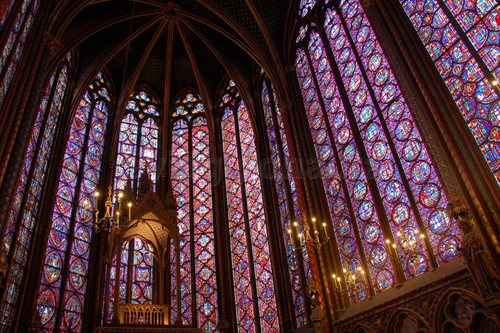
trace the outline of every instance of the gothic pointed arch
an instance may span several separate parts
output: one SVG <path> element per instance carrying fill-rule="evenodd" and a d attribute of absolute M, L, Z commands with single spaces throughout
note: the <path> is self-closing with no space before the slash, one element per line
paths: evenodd
<path fill-rule="evenodd" d="M 47 170 L 52 156 L 56 130 L 60 120 L 68 88 L 68 83 L 71 72 L 71 57 L 69 53 L 64 61 L 54 70 L 46 85 L 37 110 L 31 133 L 23 155 L 23 161 L 16 182 L 15 191 L 9 204 L 7 216 L 1 228 L 1 240 L 0 257 L 12 262 L 6 273 L 6 279 L 0 301 L 1 307 L 2 327 L 9 328 L 13 321 L 20 294 L 20 290 L 25 278 L 26 265 L 33 238 L 33 233 L 37 224 L 43 191 L 45 187 Z"/>
<path fill-rule="evenodd" d="M 205 330 L 212 332 L 216 329 L 218 318 L 216 267 L 215 233 L 212 192 L 212 175 L 210 153 L 210 136 L 207 117 L 204 104 L 199 93 L 192 89 L 185 89 L 177 98 L 171 111 L 169 125 L 171 137 L 171 180 L 173 192 L 176 198 L 178 223 L 181 238 L 180 243 L 180 267 L 181 313 L 177 313 L 176 304 L 171 305 L 172 320 L 179 320 L 184 323 L 201 327 Z M 178 287 L 176 283 L 177 273 L 173 269 L 171 289 L 171 298 L 176 300 Z M 171 253 L 171 266 L 174 267 L 177 263 L 176 253 Z"/>
<path fill-rule="evenodd" d="M 50 223 L 49 235 L 45 251 L 44 263 L 37 294 L 36 305 L 41 320 L 40 324 L 43 329 L 50 332 L 60 330 L 81 331 L 83 323 L 83 315 L 86 299 L 90 252 L 93 232 L 91 224 L 94 201 L 90 200 L 97 188 L 99 182 L 108 120 L 110 116 L 111 94 L 105 77 L 100 72 L 83 95 L 74 113 L 66 140 L 66 146 Z M 90 209 L 84 209 L 82 204 L 86 200 L 92 203 Z"/>
<path fill-rule="evenodd" d="M 226 198 L 228 204 L 227 209 L 230 237 L 231 258 L 233 266 L 233 289 L 235 299 L 238 331 L 244 331 L 279 332 L 279 326 L 278 315 L 270 248 L 267 241 L 268 233 L 265 214 L 262 188 L 259 171 L 259 163 L 255 146 L 255 136 L 253 127 L 245 102 L 241 97 L 234 81 L 230 80 L 222 97 L 219 106 L 222 113 L 222 135 L 223 147 L 225 154 L 224 159 Z"/>
<path fill-rule="evenodd" d="M 127 101 L 120 127 L 115 172 L 114 190 L 124 190 L 128 181 L 130 181 L 132 186 L 131 190 L 136 193 L 138 189 L 138 183 L 143 173 L 147 172 L 149 178 L 153 180 L 153 187 L 155 187 L 157 175 L 159 146 L 159 130 L 161 123 L 161 105 L 159 101 L 146 86 L 142 86 L 136 88 Z"/>

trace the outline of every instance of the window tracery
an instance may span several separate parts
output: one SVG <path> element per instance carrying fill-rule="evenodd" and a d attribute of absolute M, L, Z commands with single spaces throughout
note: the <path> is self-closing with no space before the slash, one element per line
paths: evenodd
<path fill-rule="evenodd" d="M 210 149 L 209 132 L 204 106 L 200 96 L 193 92 L 189 92 L 178 98 L 171 116 L 172 150 L 172 161 L 171 165 L 172 185 L 177 204 L 179 229 L 181 237 L 180 245 L 181 249 L 180 263 L 181 267 L 181 314 L 176 313 L 176 304 L 172 304 L 171 311 L 173 320 L 180 315 L 184 324 L 195 324 L 208 332 L 215 332 L 217 323 L 217 289 L 216 278 L 214 226 L 212 208 Z M 175 300 L 177 295 L 176 280 L 176 272 L 173 268 L 171 291 L 171 299 Z M 175 253 L 171 254 L 171 267 L 175 268 L 176 262 Z"/>
<path fill-rule="evenodd" d="M 268 234 L 264 211 L 263 195 L 260 179 L 254 133 L 248 111 L 237 90 L 235 83 L 231 79 L 223 96 L 220 105 L 223 110 L 222 123 L 222 133 L 224 156 L 226 195 L 230 238 L 231 258 L 233 266 L 233 276 L 237 323 L 239 331 L 254 331 L 259 329 L 263 332 L 279 332 L 279 326 L 271 260 L 271 255 L 268 242 Z"/>
<path fill-rule="evenodd" d="M 500 185 L 500 139 L 499 134 L 500 118 L 499 103 L 500 93 L 498 89 L 500 78 L 500 48 L 499 44 L 500 28 L 500 6 L 496 0 L 453 1 L 449 0 L 436 0 L 414 1 L 400 0 L 401 5 L 425 47 L 431 59 L 444 82 L 463 117 L 493 174 Z"/>
<path fill-rule="evenodd" d="M 337 274 L 352 278 L 345 283 L 349 286 L 351 303 L 366 298 L 371 291 L 376 293 L 395 285 L 399 269 L 405 278 L 409 278 L 450 260 L 459 253 L 461 231 L 446 211 L 447 198 L 421 135 L 392 71 L 359 0 L 345 0 L 336 5 L 328 2 L 316 8 L 317 22 L 324 30 L 311 23 L 302 26 L 297 33 L 296 69 L 327 197 L 343 270 Z M 410 253 L 404 250 L 404 242 L 412 242 L 418 245 Z M 396 243 L 397 253 L 388 243 Z M 365 280 L 362 274 L 364 270 L 369 277 Z M 419 238 L 419 233 L 425 233 L 425 239 Z"/>
<path fill-rule="evenodd" d="M 96 208 L 91 205 L 85 212 L 80 203 L 86 200 L 93 203 L 90 199 L 97 187 L 101 170 L 102 156 L 111 100 L 106 79 L 100 72 L 94 81 L 84 93 L 72 119 L 57 190 L 51 221 L 42 274 L 38 290 L 36 304 L 41 320 L 41 327 L 48 332 L 56 330 L 77 332 L 81 331 L 87 284 L 91 240 L 93 232 L 92 227 L 92 211 Z"/>
<path fill-rule="evenodd" d="M 45 184 L 48 162 L 51 158 L 55 132 L 62 109 L 63 101 L 66 94 L 69 75 L 69 63 L 71 59 L 69 54 L 65 61 L 53 72 L 46 87 L 39 105 L 28 143 L 25 149 L 21 170 L 17 178 L 14 194 L 8 209 L 7 217 L 3 226 L 1 237 L 2 242 L 0 250 L 5 259 L 11 257 L 11 266 L 7 273 L 4 291 L 1 300 L 1 306 L 0 317 L 3 318 L 1 327 L 9 327 L 12 323 L 22 284 L 24 280 L 24 273 L 31 245 L 42 193 Z"/>

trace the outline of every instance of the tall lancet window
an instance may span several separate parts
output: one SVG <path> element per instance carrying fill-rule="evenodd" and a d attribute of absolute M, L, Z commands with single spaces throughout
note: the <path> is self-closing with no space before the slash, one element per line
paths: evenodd
<path fill-rule="evenodd" d="M 126 106 L 125 113 L 121 123 L 118 147 L 118 154 L 116 164 L 114 189 L 124 190 L 129 179 L 132 183 L 132 191 L 135 193 L 138 187 L 138 182 L 143 172 L 147 171 L 155 187 L 156 180 L 158 143 L 159 137 L 160 110 L 160 106 L 156 98 L 145 90 L 141 89 L 133 93 L 130 97 Z"/>
<path fill-rule="evenodd" d="M 293 228 L 292 223 L 301 217 L 296 185 L 293 178 L 291 160 L 287 137 L 285 133 L 284 122 L 280 109 L 277 103 L 276 95 L 272 85 L 267 77 L 262 75 L 261 95 L 266 127 L 271 155 L 276 190 L 283 234 L 289 267 L 290 284 L 292 288 L 293 302 L 295 308 L 296 324 L 298 328 L 307 324 L 307 316 L 305 300 L 305 287 L 307 283 L 305 280 L 311 278 L 307 250 L 301 253 L 301 259 L 298 258 L 288 233 Z"/>
<path fill-rule="evenodd" d="M 12 16 L 11 24 L 7 26 L 6 15 L 1 22 L 1 27 L 2 35 L 5 30 L 6 37 L 3 41 L 4 45 L 1 45 L 0 64 L 0 109 L 2 109 L 5 97 L 13 78 L 19 61 L 23 52 L 25 44 L 30 32 L 34 19 L 39 7 L 39 0 L 26 0 L 22 1 L 13 1 L 9 8 L 10 16 L 15 15 L 15 20 Z"/>
<path fill-rule="evenodd" d="M 444 0 L 433 0 L 417 1 L 399 0 L 448 89 L 497 181 L 500 185 L 500 107 L 499 103 L 500 93 L 500 3 L 495 0 L 460 1 Z"/>
<path fill-rule="evenodd" d="M 175 104 L 175 108 L 171 116 L 172 151 L 171 175 L 173 190 L 176 197 L 178 215 L 178 223 L 181 240 L 180 270 L 181 314 L 177 313 L 175 301 L 171 302 L 172 323 L 180 316 L 184 324 L 192 324 L 206 331 L 215 332 L 217 321 L 217 293 L 215 255 L 214 228 L 212 210 L 211 176 L 209 134 L 203 103 L 199 95 L 191 92 L 180 97 Z M 174 253 L 171 257 L 172 277 L 172 300 L 176 300 L 176 259 Z"/>
<path fill-rule="evenodd" d="M 105 137 L 111 101 L 107 81 L 100 72 L 94 81 L 85 92 L 74 114 L 69 132 L 52 215 L 42 274 L 36 303 L 41 320 L 42 329 L 47 332 L 60 331 L 80 332 L 82 328 L 82 316 L 85 305 L 85 297 L 88 286 L 87 282 L 90 248 L 92 237 L 92 212 L 95 207 L 91 207 L 85 211 L 82 204 L 85 199 L 93 203 L 92 196 L 96 190 L 100 175 Z"/>
<path fill-rule="evenodd" d="M 236 88 L 235 83 L 231 79 L 223 96 L 220 106 L 223 111 L 221 127 L 222 131 L 225 173 L 226 197 L 227 204 L 231 254 L 238 332 L 280 332 L 273 275 L 264 207 L 254 132 L 248 111 Z"/>
<path fill-rule="evenodd" d="M 15 191 L 9 205 L 7 216 L 1 234 L 1 245 L 0 250 L 5 258 L 10 259 L 10 266 L 8 271 L 3 294 L 1 295 L 0 312 L 1 323 L 0 328 L 7 329 L 12 325 L 21 287 L 24 280 L 24 269 L 27 262 L 36 220 L 40 205 L 41 195 L 45 184 L 48 162 L 51 157 L 55 131 L 62 109 L 62 105 L 67 89 L 70 56 L 68 55 L 67 59 L 53 72 L 45 89 L 37 111 L 31 134 L 25 150 L 22 165 L 16 182 Z"/>
<path fill-rule="evenodd" d="M 318 29 L 314 23 L 302 26 L 297 37 L 296 67 L 298 77 L 328 201 L 343 271 L 338 272 L 349 286 L 351 303 L 366 298 L 369 292 L 376 293 L 394 285 L 397 277 L 409 278 L 450 260 L 459 252 L 461 234 L 459 228 L 446 211 L 448 201 L 435 168 L 412 115 L 391 69 L 359 1 L 349 0 L 315 7 L 318 23 L 325 29 Z"/>

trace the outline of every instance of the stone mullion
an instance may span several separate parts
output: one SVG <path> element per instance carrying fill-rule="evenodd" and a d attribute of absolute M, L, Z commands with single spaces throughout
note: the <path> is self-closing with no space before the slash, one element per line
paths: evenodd
<path fill-rule="evenodd" d="M 96 288 L 89 288 L 87 298 L 98 301 L 98 305 L 94 306 L 91 302 L 85 302 L 84 311 L 84 318 L 86 318 L 83 325 L 83 331 L 94 331 L 99 324 L 106 322 L 107 308 L 107 303 L 109 295 L 108 285 L 111 283 L 110 274 L 112 266 L 112 256 L 108 259 L 106 250 L 109 243 L 109 233 L 105 232 L 97 232 L 94 230 L 91 243 L 89 263 L 88 285 L 97 286 Z M 106 169 L 102 168 L 97 189 L 103 186 L 100 184 L 112 184 L 114 177 L 113 168 L 111 165 Z M 116 150 L 113 150 L 114 142 L 107 140 L 104 147 L 103 156 L 111 156 L 107 159 L 112 165 L 116 158 Z M 113 126 L 108 125 L 106 129 L 106 138 L 111 138 L 114 131 Z M 108 120 L 108 124 L 113 124 L 118 114 L 116 110 Z M 101 212 L 104 205 L 104 200 L 100 200 L 101 207 L 94 207 Z M 98 191 L 101 193 L 107 193 L 104 191 Z M 101 309 L 104 305 L 105 310 Z M 93 216 L 92 221 L 95 222 Z"/>
<path fill-rule="evenodd" d="M 214 212 L 213 216 L 214 222 L 214 234 L 219 236 L 215 237 L 216 253 L 216 264 L 218 315 L 219 318 L 218 329 L 222 333 L 237 332 L 236 307 L 234 293 L 233 289 L 234 285 L 232 276 L 231 253 L 228 218 L 227 217 L 227 201 L 225 185 L 224 147 L 223 149 L 221 122 L 220 118 L 214 120 L 215 128 L 215 133 L 210 133 L 210 146 L 213 146 L 210 156 L 212 177 L 211 186 Z"/>
<path fill-rule="evenodd" d="M 273 283 L 275 290 L 276 300 L 278 307 L 277 311 L 281 329 L 287 332 L 291 330 L 295 325 L 293 306 L 293 298 L 290 293 L 291 287 L 289 276 L 288 265 L 286 258 L 285 248 L 281 223 L 281 213 L 279 209 L 279 201 L 274 180 L 276 176 L 274 173 L 274 165 L 268 139 L 267 126 L 263 109 L 261 84 L 258 84 L 256 90 L 257 98 L 255 98 L 256 104 L 256 108 L 255 127 L 259 134 L 258 137 L 263 139 L 256 141 L 258 160 L 258 166 L 260 173 L 260 179 L 262 186 L 266 227 L 268 232 L 269 246 L 273 276 Z M 270 223 L 270 221 L 275 221 L 278 223 Z M 283 283 L 277 283 L 277 281 L 283 281 Z M 259 162 L 264 160 L 264 164 Z"/>
<path fill-rule="evenodd" d="M 195 291 L 196 289 L 196 279 L 195 260 L 197 260 L 195 253 L 195 239 L 194 234 L 195 230 L 194 225 L 194 199 L 193 168 L 193 136 L 192 131 L 194 118 L 187 122 L 188 126 L 188 164 L 189 186 L 188 190 L 189 192 L 189 229 L 190 231 L 189 248 L 191 259 L 190 266 L 191 270 L 190 274 L 191 288 L 191 311 L 192 323 L 194 327 L 198 327 L 196 295 Z M 191 114 L 191 110 L 188 110 L 189 114 Z"/>
<path fill-rule="evenodd" d="M 35 0 L 33 0 L 29 5 L 29 6 L 26 11 L 25 16 L 23 19 L 23 21 L 20 26 L 21 28 L 18 32 L 12 45 L 13 47 L 6 60 L 5 65 L 2 72 L 0 72 L 0 78 L 3 82 L 6 72 L 6 70 L 9 66 L 9 65 L 12 61 L 13 54 L 15 53 L 15 49 L 17 48 L 18 42 L 20 38 L 26 27 L 26 23 L 28 18 L 31 14 L 32 9 L 34 5 Z M 3 47 L 6 45 L 2 45 L 2 49 L 3 51 Z M 32 18 L 33 21 L 36 18 Z M 33 28 L 33 24 L 30 29 Z M 9 34 L 9 32 L 6 36 L 6 38 Z M 27 46 L 26 42 L 24 46 Z M 31 31 L 27 33 L 30 34 Z M 11 89 L 7 89 L 7 91 L 9 90 Z"/>
<path fill-rule="evenodd" d="M 246 245 L 248 253 L 248 261 L 250 273 L 250 279 L 253 298 L 253 303 L 256 332 L 261 333 L 260 313 L 256 283 L 255 270 L 253 252 L 253 245 L 250 228 L 249 214 L 248 210 L 247 201 L 246 185 L 245 178 L 241 145 L 240 131 L 238 118 L 239 114 L 238 106 L 244 102 L 240 99 L 231 110 L 234 121 L 236 138 L 236 144 L 238 155 L 237 157 L 239 166 L 241 195 L 243 204 L 243 216 L 245 228 L 245 232 L 247 244 Z"/>
<path fill-rule="evenodd" d="M 373 105 L 379 118 L 380 124 L 387 139 L 387 143 L 390 148 L 391 153 L 394 158 L 394 162 L 401 177 L 401 181 L 407 195 L 410 205 L 415 217 L 415 221 L 422 233 L 426 228 L 416 202 L 406 174 L 401 162 L 390 132 L 383 115 L 383 111 L 377 101 L 376 95 L 371 84 L 362 62 L 361 57 L 356 48 L 355 43 L 349 31 L 349 29 L 342 14 L 339 11 L 339 17 L 344 30 L 346 31 L 346 37 L 349 42 L 364 81 L 365 81 L 367 88 L 373 102 Z M 434 270 L 437 266 L 436 258 L 431 246 L 430 242 L 426 236 L 424 243 L 426 250 L 430 260 L 430 263 Z M 400 266 L 404 266 L 402 262 Z"/>
<path fill-rule="evenodd" d="M 141 144 L 142 132 L 142 128 L 148 118 L 145 118 L 141 120 L 136 118 L 134 114 L 131 112 L 134 118 L 137 122 L 137 131 L 136 150 L 134 159 L 135 161 L 133 177 L 132 191 L 137 194 L 139 193 L 140 179 L 139 181 L 140 173 L 140 156 L 142 148 Z M 125 114 L 121 121 L 123 121 L 128 114 Z M 145 169 L 144 171 L 149 179 L 149 177 Z M 120 127 L 121 129 L 121 122 Z M 141 111 L 142 113 L 142 108 Z"/>
<path fill-rule="evenodd" d="M 472 57 L 476 60 L 479 66 L 490 83 L 496 80 L 491 71 L 478 53 L 476 49 L 472 43 L 469 39 L 465 32 L 457 21 L 454 15 L 444 2 L 443 0 L 436 0 L 439 5 L 443 11 L 448 15 L 449 21 L 455 29 L 458 35 L 460 40 L 466 45 L 470 52 Z M 497 86 L 492 85 L 492 87 L 497 93 L 500 93 L 500 85 L 495 85 Z M 494 6 L 488 13 L 488 14 L 495 10 Z M 468 29 L 468 30 L 475 28 L 475 25 Z M 486 15 L 483 17 L 485 18 L 488 16 Z"/>
<path fill-rule="evenodd" d="M 322 216 L 329 216 L 329 211 L 324 192 L 322 192 L 323 186 L 321 179 L 316 179 L 310 171 L 317 172 L 318 167 L 316 155 L 310 133 L 303 125 L 308 122 L 303 107 L 299 107 L 302 112 L 293 113 L 288 113 L 294 140 L 297 156 L 296 172 L 301 180 L 300 184 L 302 191 L 302 208 L 303 222 L 311 227 L 307 218 L 311 211 L 322 212 Z M 320 251 L 316 251 L 313 247 L 309 246 L 307 249 L 311 266 L 313 281 L 309 281 L 309 285 L 316 284 L 318 288 L 319 298 L 320 303 L 324 306 L 323 311 L 325 315 L 325 324 L 328 329 L 332 330 L 335 317 L 335 306 L 336 302 L 333 289 L 333 285 L 323 276 L 329 276 L 328 271 L 333 271 L 333 267 L 329 265 L 326 254 Z M 292 97 L 296 101 L 296 105 L 303 105 L 302 98 L 294 94 L 294 91 L 300 91 L 296 76 L 288 78 L 291 89 Z M 311 300 L 307 296 L 306 304 L 311 306 Z M 338 258 L 334 258 L 336 266 L 340 265 Z M 311 313 L 309 309 L 308 313 L 310 322 Z M 336 246 L 336 242 L 333 238 L 334 246 Z M 303 142 L 306 137 L 307 142 Z M 315 170 L 310 170 L 312 166 Z M 326 274 L 322 272 L 326 270 Z"/>
<path fill-rule="evenodd" d="M 70 274 L 69 269 L 71 253 L 71 249 L 74 239 L 74 232 L 77 216 L 78 214 L 79 202 L 78 202 L 84 177 L 84 171 L 86 156 L 88 151 L 88 147 L 91 125 L 95 116 L 97 99 L 93 98 L 92 106 L 90 109 L 85 130 L 84 141 L 82 145 L 82 151 L 80 159 L 80 163 L 78 173 L 76 174 L 77 182 L 74 192 L 74 197 L 71 203 L 73 209 L 71 215 L 67 241 L 67 246 L 61 270 L 61 281 L 57 306 L 58 307 L 55 311 L 55 332 L 59 332 L 63 315 L 64 317 L 63 297 L 66 291 L 66 283 Z M 49 223 L 49 236 L 51 231 L 51 223 Z M 66 146 L 69 141 L 69 137 L 66 141 Z M 71 125 L 70 125 L 68 134 L 71 130 Z M 44 249 L 48 248 L 46 243 Z M 57 187 L 55 195 L 57 197 Z M 63 172 L 61 168 L 59 172 Z M 89 288 L 88 283 L 86 288 Z M 52 218 L 50 220 L 52 223 Z"/>
<path fill-rule="evenodd" d="M 295 216 L 296 219 L 306 219 L 308 209 L 308 205 L 305 194 L 306 192 L 305 186 L 303 178 L 304 172 L 301 171 L 301 159 L 298 155 L 302 155 L 302 151 L 298 145 L 299 140 L 296 135 L 303 128 L 294 129 L 296 128 L 293 117 L 289 114 L 293 104 L 293 102 L 287 102 L 281 103 L 280 108 L 282 113 L 284 129 L 288 139 L 288 145 L 291 159 L 290 163 L 291 169 L 289 171 L 294 178 L 297 192 L 298 204 L 300 208 L 301 216 Z M 306 321 L 308 325 L 311 321 L 310 319 L 311 311 L 311 305 L 310 300 L 307 294 L 307 285 L 308 283 L 307 276 L 304 265 L 303 254 L 297 255 L 298 251 L 295 251 L 295 255 L 300 259 L 302 287 L 304 291 L 304 296 L 306 311 Z M 308 258 L 311 272 L 317 269 L 315 258 Z"/>
<path fill-rule="evenodd" d="M 12 171 L 16 172 L 20 165 L 23 151 L 22 149 L 13 149 L 23 145 L 31 132 L 31 128 L 20 125 L 24 123 L 31 123 L 36 111 L 39 102 L 38 98 L 46 79 L 50 61 L 54 54 L 57 41 L 53 40 L 50 35 L 46 34 L 42 37 L 41 28 L 28 37 L 24 53 L 29 54 L 21 57 L 18 67 L 17 75 L 14 75 L 11 85 L 3 102 L 2 110 L 20 110 L 20 112 L 0 112 L 0 132 L 4 133 L 0 138 L 0 155 L 3 159 L 0 163 L 0 181 L 2 193 L 11 193 L 15 179 L 11 178 L 4 178 L 6 174 L 11 174 Z M 6 199 L 11 197 L 7 194 L 1 202 L 0 217 L 3 222 L 4 205 L 8 204 Z M 45 18 L 48 11 L 46 8 L 39 8 L 39 14 Z M 44 20 L 37 20 L 35 28 L 43 24 Z M 29 62 L 24 58 L 30 58 Z M 22 80 L 22 84 L 17 84 Z"/>
<path fill-rule="evenodd" d="M 425 137 L 434 137 L 435 131 L 443 143 L 443 152 L 436 154 L 445 156 L 451 161 L 445 164 L 453 170 L 452 175 L 442 165 L 436 164 L 445 181 L 443 185 L 448 191 L 449 199 L 467 198 L 473 208 L 474 213 L 482 223 L 478 223 L 482 233 L 488 240 L 487 244 L 491 252 L 500 252 L 500 243 L 495 235 L 499 229 L 498 224 L 494 222 L 499 219 L 497 204 L 494 198 L 499 196 L 499 188 L 491 175 L 491 170 L 488 166 L 463 118 L 445 84 L 434 65 L 420 39 L 400 4 L 392 1 L 380 1 L 376 0 L 373 8 L 377 8 L 381 15 L 385 18 L 384 22 L 401 55 L 412 74 L 426 105 L 430 109 L 431 123 L 436 125 Z M 450 110 L 454 112 L 441 112 L 441 110 Z M 368 13 L 374 15 L 373 11 L 369 9 Z M 456 180 L 456 176 L 461 180 Z"/>
<path fill-rule="evenodd" d="M 280 167 L 283 178 L 283 182 L 285 190 L 290 222 L 290 228 L 292 228 L 292 222 L 297 220 L 300 216 L 298 217 L 293 204 L 293 198 L 290 185 L 289 176 L 293 176 L 291 173 L 292 170 L 287 170 L 287 161 L 283 149 L 283 142 L 284 138 L 281 137 L 281 133 L 277 116 L 277 108 L 274 96 L 277 94 L 273 94 L 274 91 L 270 81 L 267 79 L 267 84 L 273 125 L 276 136 Z M 305 276 L 304 265 L 304 261 L 302 253 L 298 251 L 295 251 L 295 256 L 297 260 L 301 287 L 301 293 L 305 301 L 307 298 L 306 292 L 307 288 L 307 284 Z M 285 260 L 285 268 L 288 272 L 286 279 L 290 284 L 290 273 L 287 260 Z M 291 308 L 293 317 L 295 317 L 295 311 L 294 307 Z M 284 236 L 281 236 L 283 245 L 285 246 Z M 281 224 L 280 235 L 284 235 Z M 296 317 L 293 325 L 297 325 Z M 304 307 L 308 306 L 306 302 L 304 302 Z M 286 251 L 284 256 L 288 259 Z M 306 318 L 307 316 L 307 309 L 305 309 Z M 283 124 L 285 121 L 282 117 Z M 293 304 L 293 296 L 292 298 L 292 306 Z"/>

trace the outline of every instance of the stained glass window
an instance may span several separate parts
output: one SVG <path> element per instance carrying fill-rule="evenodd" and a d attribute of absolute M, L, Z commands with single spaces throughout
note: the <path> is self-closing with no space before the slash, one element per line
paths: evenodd
<path fill-rule="evenodd" d="M 13 0 L 9 1 L 5 1 L 0 4 L 0 29 L 3 29 L 7 19 L 8 19 L 10 14 L 13 10 L 14 6 L 16 2 Z"/>
<path fill-rule="evenodd" d="M 461 234 L 459 228 L 446 211 L 448 201 L 430 156 L 396 79 L 362 7 L 358 0 L 345 0 L 337 4 L 328 4 L 318 9 L 325 30 L 321 32 L 312 25 L 305 25 L 298 31 L 296 62 L 297 73 L 329 205 L 331 217 L 343 267 L 340 275 L 351 278 L 349 297 L 352 303 L 366 298 L 370 289 L 376 293 L 393 286 L 396 282 L 395 271 L 403 271 L 403 278 L 409 278 L 450 260 L 458 254 Z M 395 243 L 399 260 L 391 260 L 390 253 L 395 250 L 386 243 Z M 411 241 L 415 248 L 410 251 L 403 248 Z"/>
<path fill-rule="evenodd" d="M 248 111 L 236 88 L 235 82 L 231 80 L 223 96 L 220 106 L 223 110 L 222 127 L 226 192 L 233 277 L 238 332 L 280 332 L 279 326 L 271 260 L 260 178 L 254 132 Z"/>
<path fill-rule="evenodd" d="M 125 114 L 121 122 L 115 176 L 115 189 L 124 190 L 129 179 L 132 183 L 132 190 L 136 192 L 138 184 L 138 180 L 143 172 L 147 171 L 154 184 L 156 183 L 157 159 L 160 113 L 160 106 L 157 100 L 149 93 L 144 90 L 138 90 L 131 95 L 126 106 Z"/>
<path fill-rule="evenodd" d="M 2 109 L 4 100 L 13 78 L 19 61 L 21 57 L 25 44 L 32 26 L 34 19 L 39 7 L 39 0 L 23 0 L 16 13 L 16 18 L 9 32 L 5 32 L 9 35 L 2 46 L 0 58 L 0 109 Z"/>
<path fill-rule="evenodd" d="M 307 251 L 301 254 L 304 268 L 302 268 L 288 233 L 292 228 L 292 222 L 301 216 L 296 185 L 292 175 L 290 153 L 284 127 L 284 121 L 279 107 L 277 103 L 276 96 L 272 85 L 266 77 L 263 77 L 261 92 L 262 103 L 264 112 L 266 128 L 271 152 L 271 157 L 273 168 L 273 172 L 278 200 L 278 205 L 289 267 L 290 282 L 292 287 L 293 302 L 295 309 L 296 323 L 297 327 L 301 327 L 307 324 L 307 316 L 305 298 L 306 279 L 310 279 L 310 268 Z"/>
<path fill-rule="evenodd" d="M 131 304 L 153 304 L 153 283 L 154 251 L 152 246 L 150 243 L 146 242 L 139 238 L 134 238 L 131 243 L 132 263 L 131 271 L 132 275 L 131 286 Z"/>
<path fill-rule="evenodd" d="M 130 242 L 126 241 L 122 245 L 120 257 L 119 280 L 118 303 L 123 304 L 127 303 L 127 289 L 129 262 L 129 256 Z M 117 262 L 116 263 L 117 257 L 116 253 L 113 257 L 112 265 L 109 270 L 109 278 L 106 291 L 107 292 L 105 306 L 105 318 L 109 324 L 113 318 L 115 285 Z"/>
<path fill-rule="evenodd" d="M 15 192 L 9 206 L 1 237 L 1 245 L 0 250 L 6 258 L 11 258 L 11 264 L 6 276 L 5 287 L 6 293 L 2 294 L 0 316 L 2 319 L 0 327 L 7 329 L 12 324 L 21 286 L 24 279 L 24 269 L 27 262 L 34 229 L 39 208 L 42 191 L 44 185 L 48 162 L 51 157 L 54 136 L 66 91 L 68 79 L 68 64 L 70 57 L 68 56 L 66 61 L 57 68 L 51 76 L 37 110 L 35 121 L 24 155 L 21 169 L 16 182 Z"/>
<path fill-rule="evenodd" d="M 92 231 L 92 213 L 94 206 L 85 211 L 82 204 L 85 199 L 92 203 L 91 197 L 96 190 L 100 175 L 104 140 L 108 120 L 110 100 L 106 81 L 100 72 L 94 81 L 85 92 L 76 110 L 71 123 L 61 172 L 59 178 L 55 203 L 51 220 L 48 242 L 45 252 L 45 259 L 37 299 L 37 306 L 43 330 L 50 332 L 57 330 L 76 332 L 80 332 L 82 327 L 82 314 L 84 309 Z"/>
<path fill-rule="evenodd" d="M 450 0 L 434 0 L 416 1 L 400 0 L 401 5 L 408 16 L 447 87 L 496 179 L 500 185 L 500 133 L 498 129 L 500 125 L 499 99 L 500 95 L 498 88 L 500 77 L 500 4 L 495 0 L 454 1 Z"/>
<path fill-rule="evenodd" d="M 184 324 L 194 324 L 209 332 L 215 332 L 217 321 L 217 306 L 214 228 L 213 222 L 212 209 L 210 154 L 208 127 L 203 104 L 199 95 L 195 93 L 187 93 L 176 101 L 174 110 L 171 116 L 172 140 L 172 157 L 171 170 L 173 191 L 176 196 L 178 223 L 181 238 L 180 247 L 181 314 L 177 314 L 176 302 L 172 302 L 172 322 L 180 315 Z M 171 257 L 172 277 L 172 300 L 176 299 L 177 295 L 176 280 L 176 257 L 173 253 Z"/>

